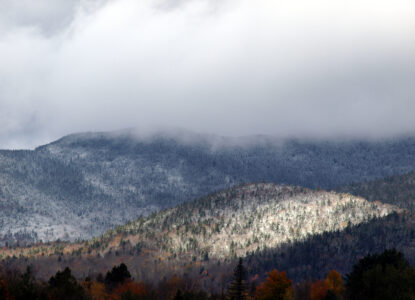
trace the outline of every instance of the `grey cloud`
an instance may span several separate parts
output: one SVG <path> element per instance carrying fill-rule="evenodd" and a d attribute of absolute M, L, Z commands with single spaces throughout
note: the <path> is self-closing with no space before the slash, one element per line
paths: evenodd
<path fill-rule="evenodd" d="M 74 131 L 109 130 L 128 127 L 152 128 L 157 127 L 180 127 L 204 132 L 234 136 L 254 134 L 266 134 L 282 137 L 385 137 L 415 133 L 415 120 L 412 116 L 415 106 L 413 78 L 415 74 L 415 2 L 399 0 L 392 5 L 387 0 L 349 1 L 266 1 L 232 0 L 220 1 L 197 0 L 151 1 L 115 0 L 107 2 L 73 1 L 64 8 L 36 8 L 38 12 L 29 17 L 19 8 L 8 14 L 8 28 L 0 40 L 0 148 L 15 145 L 32 146 Z M 48 35 L 27 29 L 28 24 L 41 24 L 42 30 L 60 29 Z M 58 21 L 70 19 L 62 28 Z"/>
<path fill-rule="evenodd" d="M 15 27 L 35 27 L 47 34 L 54 33 L 71 22 L 76 8 L 79 3 L 79 0 L 58 0 L 54 1 L 44 0 L 40 0 L 36 1 L 28 0 L 15 1 L 11 0 L 0 0 L 0 17 L 4 26 L 8 29 Z"/>
<path fill-rule="evenodd" d="M 161 10 L 165 10 L 169 11 L 170 10 L 179 9 L 184 5 L 186 5 L 190 1 L 192 0 L 169 0 L 165 1 L 155 1 L 154 7 Z"/>
<path fill-rule="evenodd" d="M 0 0 L 0 23 L 4 30 L 13 30 L 17 28 L 26 27 L 33 28 L 39 31 L 48 37 L 55 34 L 68 27 L 76 17 L 76 14 L 82 12 L 90 13 L 103 5 L 107 1 L 103 0 L 22 0 L 17 1 L 11 0 Z"/>

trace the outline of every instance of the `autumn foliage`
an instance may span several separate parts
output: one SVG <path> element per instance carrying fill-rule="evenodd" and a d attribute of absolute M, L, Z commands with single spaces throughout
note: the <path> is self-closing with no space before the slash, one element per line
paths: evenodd
<path fill-rule="evenodd" d="M 403 255 L 395 250 L 390 250 L 378 255 L 369 255 L 358 262 L 351 273 L 345 276 L 347 282 L 344 286 L 341 274 L 335 270 L 330 271 L 324 280 L 318 280 L 312 283 L 306 281 L 294 284 L 284 271 L 272 270 L 263 282 L 256 284 L 261 279 L 260 275 L 252 276 L 250 281 L 244 281 L 248 272 L 243 265 L 241 258 L 235 270 L 233 278 L 226 279 L 227 285 L 220 293 L 199 284 L 198 280 L 185 274 L 181 276 L 176 274 L 164 277 L 157 283 L 136 281 L 131 277 L 126 265 L 122 263 L 108 271 L 105 278 L 98 274 L 79 281 L 68 267 L 58 272 L 47 281 L 37 281 L 30 267 L 23 273 L 15 269 L 0 270 L 0 300 L 41 300 L 45 299 L 56 300 L 221 300 L 228 299 L 239 300 L 243 299 L 248 300 L 353 300 L 360 299 L 364 300 L 395 299 L 415 299 L 415 269 L 404 259 Z"/>
<path fill-rule="evenodd" d="M 331 270 L 324 281 L 318 280 L 312 283 L 310 293 L 310 300 L 320 300 L 325 299 L 328 293 L 337 299 L 341 297 L 345 290 L 344 286 L 343 281 L 340 274 L 335 270 Z"/>
<path fill-rule="evenodd" d="M 316 280 L 318 281 L 313 282 L 311 286 L 310 295 L 310 300 L 321 300 L 326 296 L 327 292 L 327 288 L 324 283 L 320 280 Z"/>
<path fill-rule="evenodd" d="M 132 298 L 137 299 L 141 299 L 146 297 L 147 295 L 147 291 L 146 286 L 142 283 L 138 282 L 134 282 L 130 280 L 129 280 L 124 283 L 116 288 L 113 292 L 109 298 L 109 299 L 114 300 L 130 299 Z"/>
<path fill-rule="evenodd" d="M 258 287 L 257 287 L 255 295 L 255 299 L 262 300 L 284 300 L 293 299 L 293 292 L 292 281 L 287 276 L 285 271 L 280 272 L 276 269 L 275 269 L 268 273 L 268 276 L 264 282 Z"/>
<path fill-rule="evenodd" d="M 90 281 L 86 281 L 82 284 L 87 293 L 92 299 L 93 300 L 105 300 L 107 299 L 107 295 L 106 291 L 105 286 L 103 283 L 89 280 Z"/>
<path fill-rule="evenodd" d="M 9 295 L 8 286 L 7 282 L 4 280 L 0 279 L 0 299 L 3 299 L 8 300 L 13 298 Z"/>
<path fill-rule="evenodd" d="M 342 278 L 340 273 L 335 270 L 331 270 L 333 271 L 330 271 L 327 277 L 324 282 L 325 287 L 326 285 L 327 290 L 332 292 L 337 295 L 341 295 L 344 293 L 345 289 Z"/>

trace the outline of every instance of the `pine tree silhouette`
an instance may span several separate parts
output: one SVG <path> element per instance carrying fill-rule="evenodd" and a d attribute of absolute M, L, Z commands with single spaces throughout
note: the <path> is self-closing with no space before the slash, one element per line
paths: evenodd
<path fill-rule="evenodd" d="M 114 266 L 112 270 L 107 272 L 107 273 L 105 277 L 105 284 L 109 289 L 114 288 L 118 285 L 124 283 L 126 280 L 131 278 L 131 275 L 127 267 L 124 263 L 122 263 L 118 266 Z"/>
<path fill-rule="evenodd" d="M 234 279 L 232 283 L 230 285 L 228 290 L 226 299 L 233 300 L 243 300 L 247 299 L 247 293 L 248 287 L 246 281 L 245 281 L 247 274 L 245 267 L 243 265 L 243 261 L 240 257 L 238 265 L 235 267 L 234 272 Z"/>
<path fill-rule="evenodd" d="M 184 298 L 183 299 L 182 293 L 180 289 L 178 289 L 176 294 L 173 300 L 183 300 Z"/>

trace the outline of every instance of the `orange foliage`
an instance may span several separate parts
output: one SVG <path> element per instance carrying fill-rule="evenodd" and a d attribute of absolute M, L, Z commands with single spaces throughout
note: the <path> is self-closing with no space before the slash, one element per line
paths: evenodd
<path fill-rule="evenodd" d="M 93 300 L 103 300 L 107 299 L 107 296 L 105 286 L 104 284 L 99 282 L 93 281 L 85 281 L 87 282 L 83 282 L 82 284 L 87 293 L 90 295 Z"/>
<path fill-rule="evenodd" d="M 180 277 L 176 275 L 174 275 L 168 280 L 167 284 L 169 289 L 173 290 L 177 290 L 178 289 L 183 288 L 184 284 L 184 280 Z"/>
<path fill-rule="evenodd" d="M 146 296 L 148 292 L 147 291 L 146 287 L 143 283 L 139 283 L 128 280 L 123 284 L 121 285 L 110 295 L 109 299 L 112 299 L 117 300 L 122 299 L 122 295 L 128 294 L 136 296 L 142 297 Z"/>
<path fill-rule="evenodd" d="M 327 277 L 324 282 L 325 287 L 337 295 L 339 295 L 343 293 L 345 289 L 340 273 L 335 270 L 331 270 L 333 271 L 330 271 Z"/>
<path fill-rule="evenodd" d="M 339 296 L 344 293 L 345 289 L 340 273 L 335 270 L 329 272 L 326 278 L 323 282 L 319 280 L 313 283 L 312 282 L 310 293 L 310 300 L 321 300 L 326 296 L 328 291 L 330 291 Z"/>
<path fill-rule="evenodd" d="M 6 281 L 4 280 L 0 280 L 0 299 L 10 300 L 13 299 L 10 295 L 8 289 L 8 285 Z"/>
<path fill-rule="evenodd" d="M 275 269 L 268 273 L 267 279 L 258 287 L 257 287 L 255 295 L 255 299 L 262 300 L 274 299 L 277 300 L 293 299 L 293 292 L 292 281 L 286 275 L 285 271 L 280 272 Z"/>
<path fill-rule="evenodd" d="M 185 283 L 183 279 L 175 274 L 167 281 L 167 290 L 168 288 L 170 298 L 172 298 L 175 294 L 178 289 L 185 290 Z"/>
<path fill-rule="evenodd" d="M 312 283 L 310 293 L 310 300 L 319 300 L 323 299 L 326 295 L 327 293 L 327 289 L 325 285 L 321 280 L 317 280 L 317 281 Z"/>

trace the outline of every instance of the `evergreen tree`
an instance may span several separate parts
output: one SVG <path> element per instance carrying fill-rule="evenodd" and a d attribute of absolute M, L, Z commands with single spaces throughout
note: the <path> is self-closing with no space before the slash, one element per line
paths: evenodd
<path fill-rule="evenodd" d="M 118 266 L 114 266 L 112 270 L 107 272 L 107 273 L 105 277 L 105 284 L 110 290 L 120 284 L 124 283 L 126 280 L 131 278 L 131 275 L 127 267 L 124 263 L 122 263 Z"/>
<path fill-rule="evenodd" d="M 12 289 L 13 299 L 18 300 L 26 300 L 37 299 L 37 292 L 36 283 L 35 279 L 33 275 L 32 268 L 28 266 L 25 273 L 19 276 L 18 277 L 16 281 L 15 279 L 15 284 L 10 287 L 14 288 Z"/>
<path fill-rule="evenodd" d="M 49 287 L 50 291 L 49 294 L 51 299 L 73 300 L 77 300 L 86 299 L 86 296 L 82 286 L 80 286 L 75 278 L 71 273 L 71 271 L 67 266 L 62 272 L 58 271 L 55 276 L 52 276 L 49 281 Z"/>
<path fill-rule="evenodd" d="M 183 300 L 183 297 L 180 289 L 178 289 L 176 294 L 173 300 Z"/>
<path fill-rule="evenodd" d="M 381 254 L 368 255 L 359 261 L 353 268 L 352 272 L 346 276 L 346 283 L 347 295 L 349 299 L 358 300 L 382 300 L 397 299 L 406 300 L 415 299 L 415 269 L 407 262 L 402 253 L 393 249 L 391 250 L 386 250 Z"/>
<path fill-rule="evenodd" d="M 227 299 L 232 300 L 243 300 L 247 299 L 247 294 L 248 288 L 247 284 L 245 280 L 246 280 L 247 273 L 245 268 L 243 265 L 243 261 L 241 257 L 238 264 L 234 270 L 234 279 L 232 283 L 231 283 L 227 293 Z"/>

